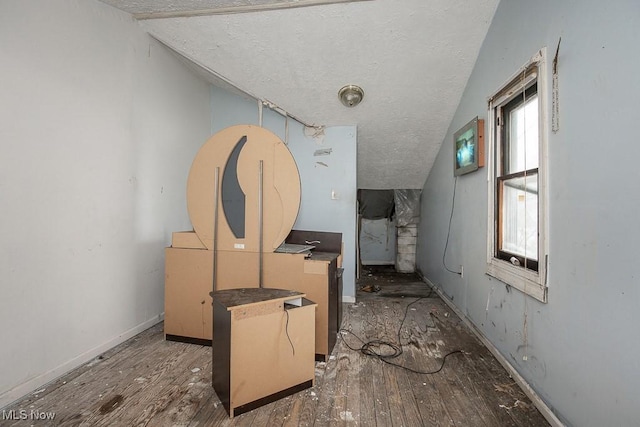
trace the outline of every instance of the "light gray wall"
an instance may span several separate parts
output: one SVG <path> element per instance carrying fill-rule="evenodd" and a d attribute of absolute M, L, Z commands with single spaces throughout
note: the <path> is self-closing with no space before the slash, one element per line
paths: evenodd
<path fill-rule="evenodd" d="M 339 126 L 325 128 L 321 134 L 315 135 L 301 124 L 290 118 L 287 130 L 283 116 L 265 107 L 263 111 L 263 126 L 276 134 L 286 143 L 296 162 L 300 174 L 301 186 L 301 203 L 294 229 L 336 232 L 343 233 L 344 252 L 343 259 L 344 274 L 343 279 L 343 296 L 346 301 L 355 301 L 356 205 L 357 192 L 356 171 L 356 142 L 357 134 L 355 126 Z M 242 124 L 259 125 L 258 102 L 250 98 L 236 95 L 214 86 L 212 90 L 212 133 L 233 125 Z M 315 150 L 331 148 L 331 155 L 314 156 Z"/>
<path fill-rule="evenodd" d="M 142 32 L 129 15 L 93 0 L 3 0 L 0 4 L 0 124 L 0 408 L 161 320 L 164 309 L 164 247 L 170 243 L 171 231 L 189 228 L 185 192 L 187 175 L 193 157 L 210 132 L 210 85 L 196 78 L 165 49 Z"/>
<path fill-rule="evenodd" d="M 373 220 L 364 218 L 361 220 L 360 239 L 360 256 L 362 265 L 394 265 L 396 261 L 396 254 L 397 232 L 395 219 L 386 218 Z"/>
<path fill-rule="evenodd" d="M 572 426 L 637 426 L 640 403 L 640 342 L 637 328 L 640 323 L 640 275 L 637 270 L 640 205 L 638 160 L 640 155 L 636 129 L 639 122 L 640 70 L 640 4 L 636 1 L 545 1 L 508 0 L 500 3 L 473 72 L 435 164 L 425 184 L 422 201 L 422 223 L 419 230 L 418 267 L 427 278 L 443 290 L 522 375 L 563 421 Z M 547 45 L 550 63 L 560 36 L 562 40 L 559 59 L 560 132 L 549 134 L 549 216 L 550 220 L 549 299 L 545 305 L 486 275 L 487 169 L 459 177 L 447 261 L 450 268 L 464 265 L 464 279 L 443 269 L 442 261 L 454 185 L 452 169 L 452 133 L 476 115 L 486 119 L 487 98 L 539 49 Z"/>

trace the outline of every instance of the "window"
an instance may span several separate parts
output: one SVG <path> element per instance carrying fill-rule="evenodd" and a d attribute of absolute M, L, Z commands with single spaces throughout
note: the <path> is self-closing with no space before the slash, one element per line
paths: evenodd
<path fill-rule="evenodd" d="M 546 53 L 544 49 L 539 52 L 511 79 L 489 99 L 489 148 L 490 154 L 488 262 L 488 274 L 546 303 L 547 295 L 546 270 L 547 265 L 546 174 L 546 133 L 545 96 L 546 80 L 545 73 Z"/>

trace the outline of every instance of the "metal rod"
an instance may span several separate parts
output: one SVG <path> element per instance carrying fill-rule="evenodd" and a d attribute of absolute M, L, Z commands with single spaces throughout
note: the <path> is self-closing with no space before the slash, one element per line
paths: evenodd
<path fill-rule="evenodd" d="M 219 167 L 216 167 L 214 177 L 214 212 L 213 235 L 213 243 L 212 247 L 213 251 L 213 264 L 212 285 L 212 289 L 214 293 L 217 289 L 217 248 L 218 214 L 219 185 Z"/>
<path fill-rule="evenodd" d="M 212 271 L 212 298 L 217 288 L 217 240 L 218 218 L 219 181 L 219 173 L 220 167 L 216 167 L 214 174 L 214 204 L 213 227 L 213 233 L 212 256 L 213 260 Z M 214 333 L 214 322 L 212 321 L 211 329 L 212 335 L 212 349 L 214 345 L 213 341 Z M 212 301 L 211 314 L 213 319 L 213 314 L 215 301 Z M 215 386 L 212 379 L 212 385 Z"/>
<path fill-rule="evenodd" d="M 260 160 L 259 165 L 259 174 L 258 205 L 259 227 L 259 287 L 262 288 L 263 286 L 263 160 Z"/>

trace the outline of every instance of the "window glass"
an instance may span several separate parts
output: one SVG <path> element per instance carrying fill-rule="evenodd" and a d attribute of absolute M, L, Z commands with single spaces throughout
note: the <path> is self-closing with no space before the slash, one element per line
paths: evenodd
<path fill-rule="evenodd" d="M 524 103 L 513 109 L 508 112 L 507 129 L 508 134 L 507 139 L 509 145 L 507 155 L 507 162 L 504 174 L 509 174 L 539 167 L 538 166 L 538 97 L 535 95 Z"/>
<path fill-rule="evenodd" d="M 502 222 L 501 233 L 502 237 L 499 249 L 534 261 L 538 261 L 538 173 L 501 181 L 501 200 L 501 216 Z"/>

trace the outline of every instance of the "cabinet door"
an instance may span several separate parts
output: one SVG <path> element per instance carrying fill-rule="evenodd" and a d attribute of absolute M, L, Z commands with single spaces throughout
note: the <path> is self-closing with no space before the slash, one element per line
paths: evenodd
<path fill-rule="evenodd" d="M 329 309 L 328 270 L 330 262 L 326 261 L 305 260 L 304 255 L 296 254 L 264 253 L 264 287 L 270 288 L 294 290 L 306 294 L 307 298 L 318 305 L 315 320 L 316 347 L 315 353 L 325 355 L 329 354 L 328 347 L 328 329 Z"/>
<path fill-rule="evenodd" d="M 165 317 L 164 326 L 165 334 L 193 338 L 210 340 L 212 336 L 212 315 L 211 300 L 209 296 L 212 286 L 212 269 L 213 261 L 210 250 L 166 248 L 165 271 Z"/>
<path fill-rule="evenodd" d="M 251 307 L 234 311 L 231 315 L 231 355 L 230 359 L 231 373 L 230 399 L 232 408 L 238 407 L 308 381 L 313 381 L 315 373 L 314 352 L 314 329 L 315 305 L 310 305 L 283 310 L 281 301 L 274 302 L 266 301 Z M 259 315 L 265 311 L 270 312 L 269 304 L 279 304 L 279 310 L 265 315 Z M 255 311 L 255 315 L 251 313 L 251 309 Z"/>
<path fill-rule="evenodd" d="M 165 334 L 188 338 L 211 340 L 212 336 L 212 313 L 210 293 L 213 287 L 213 252 L 205 249 L 171 248 L 165 248 Z M 258 253 L 218 251 L 217 256 L 218 267 L 217 272 L 217 289 L 226 289 L 258 287 Z"/>

